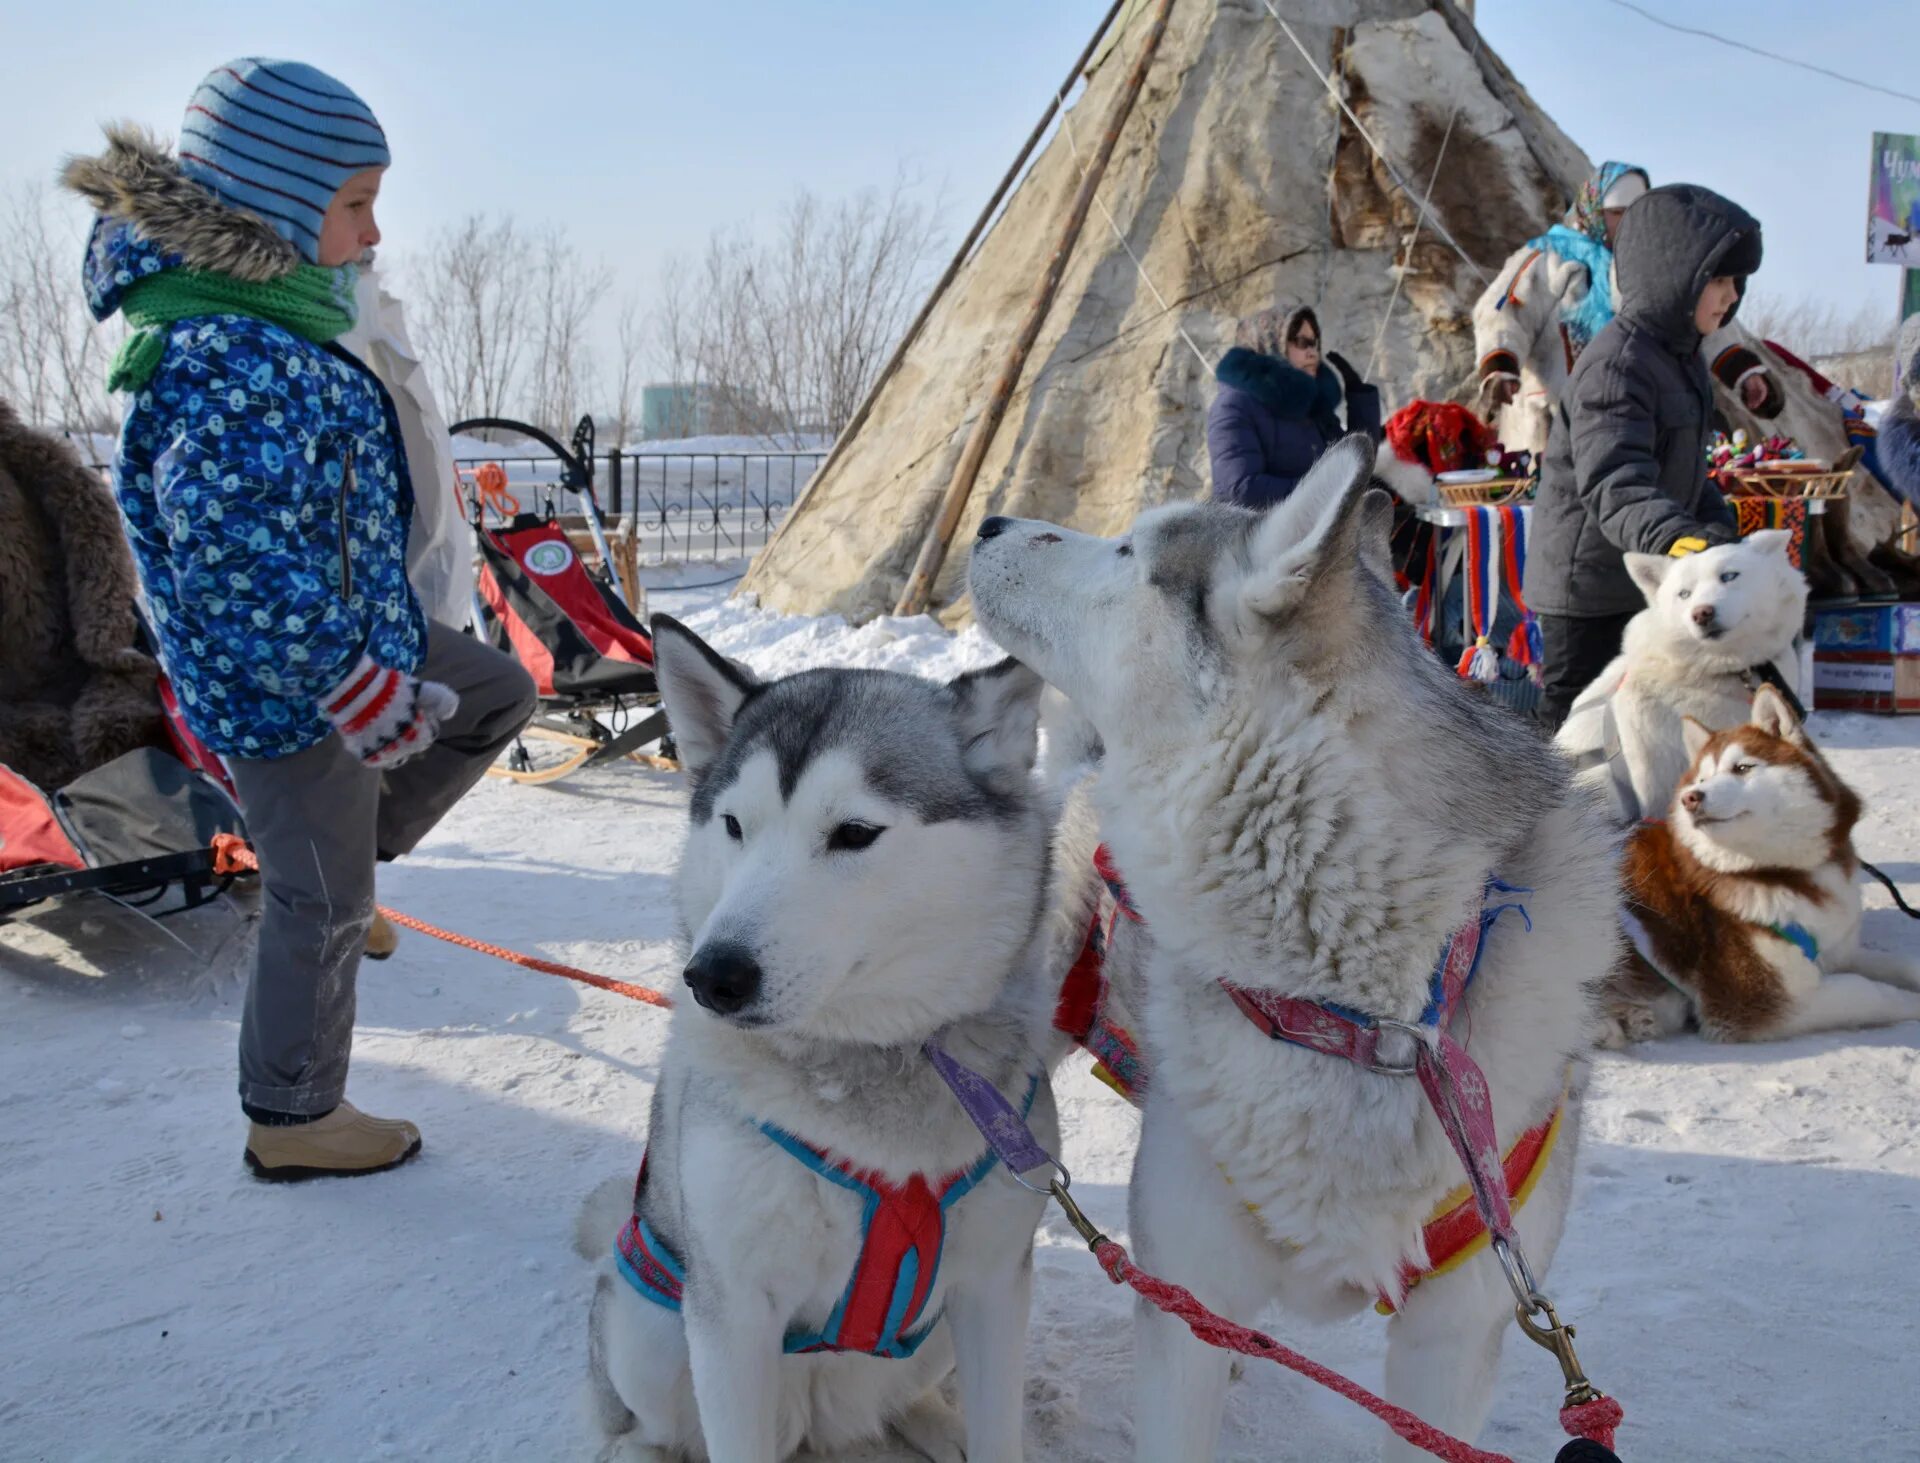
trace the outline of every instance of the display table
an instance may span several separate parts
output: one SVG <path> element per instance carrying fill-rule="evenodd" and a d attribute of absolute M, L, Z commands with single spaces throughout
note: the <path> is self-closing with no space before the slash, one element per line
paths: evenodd
<path fill-rule="evenodd" d="M 1435 503 L 1415 507 L 1417 520 L 1435 527 L 1439 538 L 1434 559 L 1438 580 L 1432 589 L 1437 614 L 1464 558 L 1465 536 L 1462 531 L 1468 523 L 1471 507 Z M 1819 496 L 1787 500 L 1803 504 L 1808 517 L 1817 517 L 1826 513 L 1828 499 Z M 1471 645 L 1475 638 L 1472 624 L 1470 596 L 1462 596 L 1462 633 L 1464 643 Z M 1512 506 L 1517 510 L 1525 530 L 1530 530 L 1531 502 L 1515 502 L 1485 505 L 1492 507 Z M 1728 500 L 1738 516 L 1740 499 Z M 1770 498 L 1759 501 L 1775 502 L 1783 500 Z"/>

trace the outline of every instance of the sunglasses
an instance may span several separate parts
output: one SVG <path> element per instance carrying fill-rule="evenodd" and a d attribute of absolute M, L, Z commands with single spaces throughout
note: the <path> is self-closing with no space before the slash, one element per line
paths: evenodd
<path fill-rule="evenodd" d="M 1288 344 L 1304 350 L 1318 350 L 1320 343 L 1317 336 L 1307 337 L 1296 336 L 1289 339 Z"/>

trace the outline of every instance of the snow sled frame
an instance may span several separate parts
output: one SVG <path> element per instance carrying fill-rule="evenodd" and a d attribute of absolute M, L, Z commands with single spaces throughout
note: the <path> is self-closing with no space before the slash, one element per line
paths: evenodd
<path fill-rule="evenodd" d="M 243 819 L 227 788 L 172 745 L 139 747 L 84 773 L 51 793 L 9 767 L 0 770 L 0 926 L 41 903 L 73 895 L 97 893 L 157 919 L 201 907 L 229 890 L 238 875 L 220 865 L 212 840 L 219 834 L 244 835 Z M 170 736 L 192 737 L 190 731 L 169 725 Z M 155 908 L 176 892 L 178 901 L 165 908 Z"/>
<path fill-rule="evenodd" d="M 545 499 L 542 513 L 526 513 L 507 491 L 503 472 L 490 491 L 477 471 L 463 474 L 469 521 L 482 564 L 472 609 L 476 636 L 515 656 L 534 678 L 541 697 L 535 716 L 491 774 L 530 784 L 556 781 L 586 767 L 624 757 L 657 767 L 677 767 L 651 664 L 651 638 L 634 613 L 623 588 L 593 482 L 594 425 L 590 415 L 577 424 L 570 449 L 535 425 L 507 418 L 477 417 L 453 424 L 452 433 L 494 430 L 537 442 L 560 466 L 560 480 L 535 489 Z M 555 500 L 560 491 L 576 495 L 589 538 L 600 560 L 598 572 L 585 566 L 557 515 Z M 559 762 L 537 766 L 527 746 L 529 739 L 563 748 Z"/>

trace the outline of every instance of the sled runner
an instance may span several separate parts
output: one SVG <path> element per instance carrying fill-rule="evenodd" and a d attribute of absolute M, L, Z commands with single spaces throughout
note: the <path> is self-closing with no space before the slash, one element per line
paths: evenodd
<path fill-rule="evenodd" d="M 452 431 L 508 431 L 540 444 L 560 463 L 560 480 L 540 486 L 541 512 L 526 511 L 511 491 L 505 466 L 492 461 L 462 475 L 480 561 L 474 615 L 476 633 L 517 658 L 534 679 L 541 701 L 534 720 L 492 774 L 527 783 L 553 782 L 581 768 L 624 756 L 654 766 L 675 766 L 652 667 L 652 642 L 629 599 L 639 593 L 630 573 L 623 587 L 592 481 L 593 422 L 589 416 L 576 427 L 571 450 L 534 426 L 505 419 L 479 418 L 456 423 Z M 584 546 L 557 512 L 556 497 L 562 490 L 578 496 Z M 599 561 L 590 567 L 582 548 L 590 548 Z"/>

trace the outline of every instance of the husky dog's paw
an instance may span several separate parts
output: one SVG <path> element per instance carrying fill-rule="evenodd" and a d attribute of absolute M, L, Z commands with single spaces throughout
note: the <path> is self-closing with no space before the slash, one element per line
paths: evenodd
<path fill-rule="evenodd" d="M 965 1428 L 962 1419 L 940 1391 L 936 1389 L 925 1393 L 895 1421 L 894 1427 L 904 1441 L 934 1463 L 966 1463 Z"/>
<path fill-rule="evenodd" d="M 1631 1045 L 1655 1040 L 1662 1035 L 1660 1016 L 1653 1006 L 1635 1001 L 1615 1001 L 1607 1005 L 1594 1044 L 1602 1050 L 1619 1050 Z"/>

